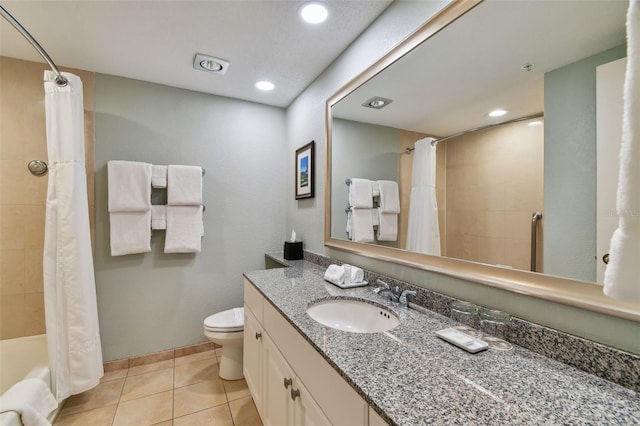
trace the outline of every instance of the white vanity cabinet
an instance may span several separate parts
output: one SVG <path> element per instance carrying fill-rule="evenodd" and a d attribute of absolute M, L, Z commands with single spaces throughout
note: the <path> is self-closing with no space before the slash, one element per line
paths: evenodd
<path fill-rule="evenodd" d="M 274 426 L 297 425 L 334 425 L 365 426 L 369 425 L 369 406 L 281 314 L 245 279 L 244 285 L 245 305 L 244 362 L 244 372 L 247 383 L 264 424 Z"/>

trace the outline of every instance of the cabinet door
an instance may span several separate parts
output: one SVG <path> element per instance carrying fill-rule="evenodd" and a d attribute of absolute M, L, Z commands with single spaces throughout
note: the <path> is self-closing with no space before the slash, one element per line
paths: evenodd
<path fill-rule="evenodd" d="M 296 378 L 294 381 L 290 394 L 294 408 L 293 425 L 298 426 L 320 426 L 331 425 L 331 423 L 322 411 L 319 406 L 312 398 L 308 390 L 305 388 L 300 380 Z"/>
<path fill-rule="evenodd" d="M 247 305 L 245 305 L 244 332 L 243 342 L 244 346 L 243 351 L 243 373 L 249 389 L 254 400 L 258 412 L 262 415 L 263 396 L 262 383 L 262 358 L 263 346 L 262 342 L 263 330 L 261 326 Z"/>
<path fill-rule="evenodd" d="M 293 424 L 293 404 L 290 403 L 290 392 L 293 382 L 293 374 L 285 360 L 266 333 L 263 336 L 263 342 L 264 372 L 263 376 L 264 382 L 264 392 L 263 409 L 264 415 L 262 419 L 266 426 L 285 426 Z"/>

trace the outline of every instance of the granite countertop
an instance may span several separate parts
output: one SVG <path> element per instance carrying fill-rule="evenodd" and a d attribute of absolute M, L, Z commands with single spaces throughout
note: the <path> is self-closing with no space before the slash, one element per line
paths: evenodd
<path fill-rule="evenodd" d="M 492 349 L 475 354 L 470 354 L 436 337 L 434 332 L 458 324 L 449 318 L 430 311 L 420 312 L 386 300 L 372 293 L 372 286 L 343 290 L 323 280 L 324 268 L 306 261 L 285 261 L 272 257 L 290 267 L 248 272 L 244 274 L 267 299 L 371 406 L 386 420 L 397 425 L 442 424 L 598 424 L 640 425 L 640 394 L 634 391 L 517 346 L 507 351 Z M 387 332 L 364 334 L 341 331 L 324 326 L 311 319 L 306 312 L 308 305 L 316 299 L 350 297 L 373 301 L 387 307 L 399 317 L 401 325 Z"/>

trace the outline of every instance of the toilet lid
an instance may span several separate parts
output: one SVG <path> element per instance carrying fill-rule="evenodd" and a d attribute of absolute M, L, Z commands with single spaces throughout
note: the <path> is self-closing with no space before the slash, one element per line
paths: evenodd
<path fill-rule="evenodd" d="M 204 327 L 209 330 L 214 331 L 232 332 L 233 331 L 242 331 L 244 324 L 244 307 L 239 308 L 235 308 L 227 310 L 211 315 L 204 320 Z"/>

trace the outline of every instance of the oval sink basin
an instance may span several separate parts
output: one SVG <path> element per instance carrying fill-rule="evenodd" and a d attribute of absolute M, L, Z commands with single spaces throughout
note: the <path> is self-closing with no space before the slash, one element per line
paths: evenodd
<path fill-rule="evenodd" d="M 400 323 L 398 317 L 390 311 L 382 307 L 361 301 L 352 299 L 338 299 L 334 300 L 326 300 L 315 303 L 308 307 L 307 312 L 314 320 L 326 326 L 339 330 L 360 333 L 371 333 L 387 331 L 397 327 Z"/>

